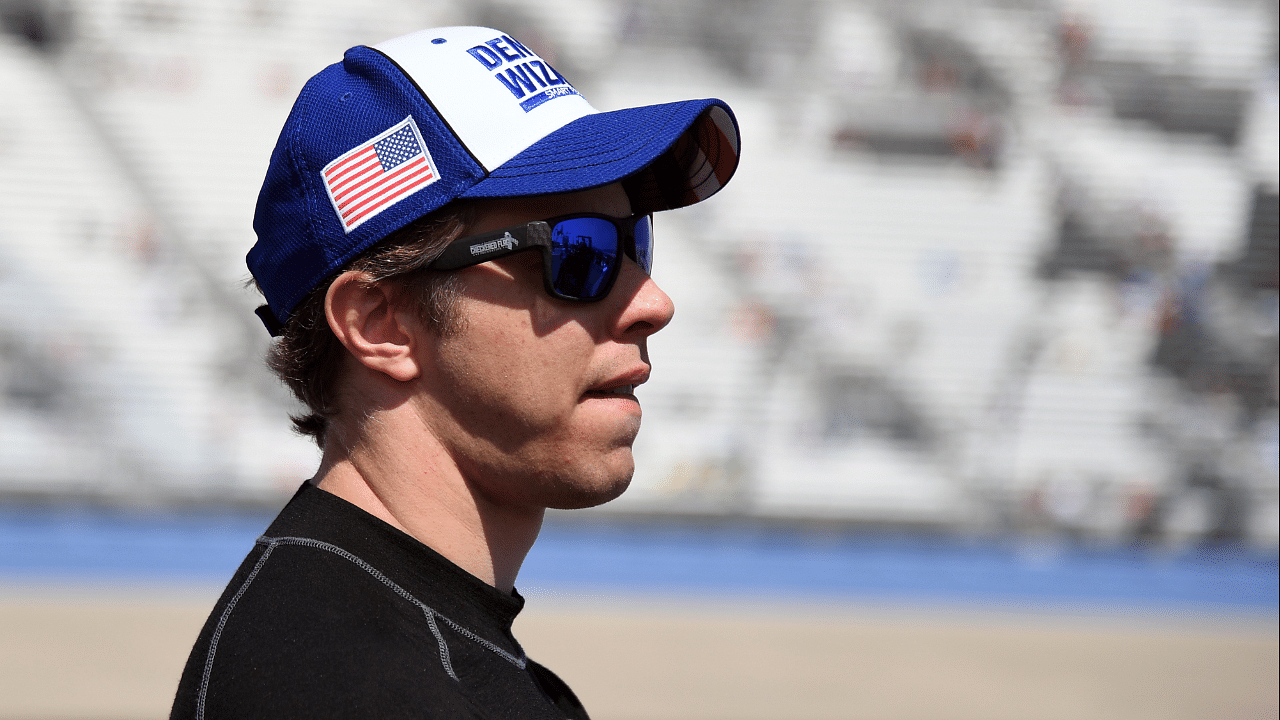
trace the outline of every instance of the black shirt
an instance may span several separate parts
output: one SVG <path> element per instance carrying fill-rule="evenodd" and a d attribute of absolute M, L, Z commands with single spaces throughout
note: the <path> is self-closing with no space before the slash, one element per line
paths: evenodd
<path fill-rule="evenodd" d="M 584 719 L 588 716 L 570 689 L 551 672 L 526 658 L 510 629 L 525 601 L 517 593 L 505 594 L 466 572 L 415 539 L 335 496 L 305 482 L 245 559 L 214 608 L 192 650 L 179 685 L 171 719 L 321 718 Z"/>

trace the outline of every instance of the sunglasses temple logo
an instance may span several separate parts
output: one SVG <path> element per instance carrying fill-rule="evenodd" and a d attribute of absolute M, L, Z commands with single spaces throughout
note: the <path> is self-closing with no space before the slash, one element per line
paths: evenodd
<path fill-rule="evenodd" d="M 495 251 L 499 249 L 509 251 L 519 246 L 519 241 L 508 232 L 505 232 L 503 237 L 493 240 L 476 244 L 470 246 L 470 252 L 472 256 L 475 256 Z"/>

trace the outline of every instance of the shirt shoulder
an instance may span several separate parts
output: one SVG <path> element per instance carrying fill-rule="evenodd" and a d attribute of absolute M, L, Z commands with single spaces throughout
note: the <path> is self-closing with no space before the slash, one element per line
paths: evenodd
<path fill-rule="evenodd" d="M 206 719 L 316 717 L 347 718 L 478 718 L 458 684 L 442 665 L 440 646 L 424 616 L 422 608 L 344 557 L 302 546 L 257 548 L 244 563 L 253 569 L 236 575 L 208 620 L 185 670 L 172 716 Z"/>

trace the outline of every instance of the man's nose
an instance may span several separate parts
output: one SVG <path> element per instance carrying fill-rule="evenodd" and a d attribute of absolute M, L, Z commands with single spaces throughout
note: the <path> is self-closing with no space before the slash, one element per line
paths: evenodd
<path fill-rule="evenodd" d="M 675 309 L 672 300 L 636 263 L 628 258 L 623 264 L 613 292 L 623 304 L 616 327 L 621 334 L 647 336 L 657 332 L 671 322 Z"/>

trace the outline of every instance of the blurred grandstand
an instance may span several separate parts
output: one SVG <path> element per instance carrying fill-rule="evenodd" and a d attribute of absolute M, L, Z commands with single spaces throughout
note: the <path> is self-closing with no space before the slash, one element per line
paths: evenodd
<path fill-rule="evenodd" d="M 1025 532 L 1107 540 L 1243 540 L 1274 547 L 1280 527 L 1277 481 L 1277 39 L 1275 3 L 1249 0 L 1040 1 L 740 0 L 365 0 L 0 0 L 0 498 L 77 498 L 132 505 L 197 502 L 277 504 L 315 469 L 316 451 L 287 429 L 292 402 L 261 365 L 266 340 L 244 282 L 254 200 L 278 129 L 304 79 L 349 48 L 436 24 L 481 24 L 505 28 L 536 48 L 602 109 L 700 96 L 722 96 L 738 111 L 746 146 L 740 175 L 715 202 L 660 217 L 657 278 L 680 308 L 675 324 L 653 339 L 654 380 L 641 392 L 646 414 L 632 490 L 600 512 L 786 518 Z"/>

